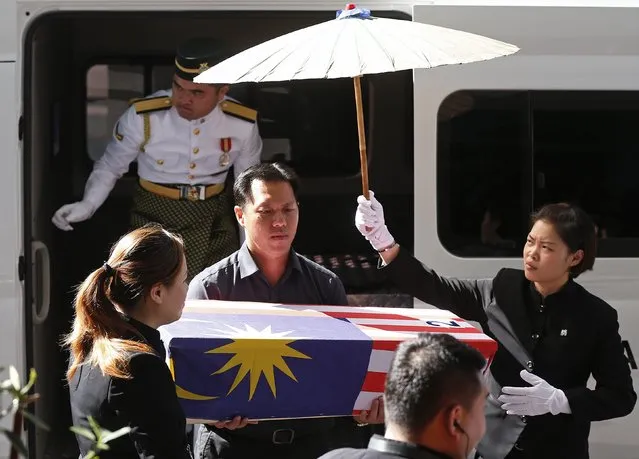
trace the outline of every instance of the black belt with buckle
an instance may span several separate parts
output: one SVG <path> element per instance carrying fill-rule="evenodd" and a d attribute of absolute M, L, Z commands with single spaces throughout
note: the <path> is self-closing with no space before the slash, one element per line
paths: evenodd
<path fill-rule="evenodd" d="M 207 429 L 213 431 L 219 436 L 230 442 L 242 439 L 246 440 L 261 441 L 271 443 L 275 445 L 290 445 L 300 438 L 324 433 L 333 429 L 343 422 L 353 423 L 351 419 L 347 419 L 343 421 L 339 418 L 319 418 L 315 419 L 306 419 L 300 420 L 294 419 L 286 421 L 269 421 L 253 425 L 249 425 L 244 428 L 235 430 L 219 429 L 211 425 L 203 425 Z M 277 423 L 278 425 L 268 426 L 269 422 Z M 298 427 L 295 425 L 299 423 L 299 428 L 288 428 L 284 426 Z"/>

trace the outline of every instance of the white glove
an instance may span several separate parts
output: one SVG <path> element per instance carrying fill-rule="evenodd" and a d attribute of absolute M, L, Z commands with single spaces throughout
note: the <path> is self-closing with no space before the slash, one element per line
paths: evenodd
<path fill-rule="evenodd" d="M 375 198 L 373 192 L 369 191 L 370 200 L 368 200 L 361 194 L 357 199 L 358 205 L 355 217 L 355 225 L 362 235 L 368 240 L 375 250 L 379 251 L 388 247 L 394 243 L 394 239 L 385 225 L 383 207 Z"/>
<path fill-rule="evenodd" d="M 83 200 L 83 201 L 65 205 L 58 209 L 52 218 L 52 222 L 60 229 L 66 231 L 74 230 L 70 223 L 80 222 L 89 219 L 95 213 L 95 208 L 89 203 Z"/>
<path fill-rule="evenodd" d="M 561 413 L 570 414 L 571 411 L 567 397 L 562 390 L 553 387 L 543 379 L 523 369 L 520 373 L 522 379 L 532 385 L 532 387 L 515 387 L 507 386 L 502 388 L 503 394 L 497 399 L 503 403 L 502 407 L 509 415 L 534 416 L 550 413 L 556 415 Z"/>
<path fill-rule="evenodd" d="M 73 230 L 71 223 L 79 222 L 87 220 L 92 217 L 95 212 L 105 201 L 113 188 L 118 177 L 112 173 L 107 171 L 95 169 L 90 175 L 85 186 L 84 196 L 81 201 L 62 206 L 53 216 L 52 221 L 58 228 L 65 231 L 69 231 Z"/>

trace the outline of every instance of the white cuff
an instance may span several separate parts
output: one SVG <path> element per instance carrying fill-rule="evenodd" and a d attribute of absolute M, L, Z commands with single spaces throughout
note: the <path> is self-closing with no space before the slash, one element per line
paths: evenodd
<path fill-rule="evenodd" d="M 566 414 L 571 414 L 572 412 L 570 407 L 569 402 L 564 392 L 559 389 L 554 389 L 556 391 L 550 404 L 550 410 L 551 414 L 555 415 L 563 413 Z"/>
<path fill-rule="evenodd" d="M 396 241 L 390 233 L 386 225 L 383 225 L 377 230 L 371 234 L 368 235 L 367 238 L 372 246 L 376 251 L 380 251 L 387 248 L 392 245 Z"/>

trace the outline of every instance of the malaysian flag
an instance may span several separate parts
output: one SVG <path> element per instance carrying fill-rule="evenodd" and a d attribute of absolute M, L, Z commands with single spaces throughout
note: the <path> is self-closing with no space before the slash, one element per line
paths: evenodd
<path fill-rule="evenodd" d="M 497 349 L 497 343 L 448 311 L 433 309 L 397 309 L 366 307 L 286 305 L 246 302 L 199 301 L 188 301 L 180 321 L 160 328 L 178 395 L 189 421 L 196 422 L 226 419 L 239 415 L 258 420 L 351 415 L 370 408 L 372 401 L 383 393 L 385 378 L 395 350 L 399 343 L 422 332 L 450 334 L 476 348 L 490 361 Z"/>

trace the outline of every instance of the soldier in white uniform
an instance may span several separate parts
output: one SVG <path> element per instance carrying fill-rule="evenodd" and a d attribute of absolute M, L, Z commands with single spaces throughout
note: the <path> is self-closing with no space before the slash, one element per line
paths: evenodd
<path fill-rule="evenodd" d="M 138 163 L 139 184 L 136 188 L 131 216 L 132 227 L 139 227 L 151 221 L 157 222 L 184 237 L 188 266 L 189 278 L 240 248 L 237 231 L 224 184 L 229 170 L 233 165 L 235 177 L 252 165 L 260 162 L 262 143 L 256 122 L 257 112 L 226 97 L 229 87 L 225 85 L 198 84 L 193 82 L 194 77 L 216 63 L 214 42 L 198 37 L 178 46 L 175 62 L 176 67 L 171 90 L 159 91 L 146 98 L 134 101 L 115 125 L 112 139 L 102 157 L 97 161 L 87 182 L 82 201 L 62 206 L 55 214 L 52 221 L 60 229 L 68 231 L 73 229 L 71 224 L 89 219 L 104 202 L 120 177 L 128 171 L 130 163 L 137 159 Z"/>

